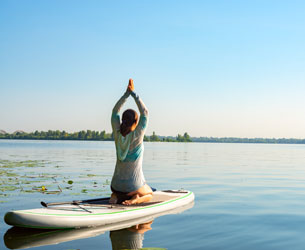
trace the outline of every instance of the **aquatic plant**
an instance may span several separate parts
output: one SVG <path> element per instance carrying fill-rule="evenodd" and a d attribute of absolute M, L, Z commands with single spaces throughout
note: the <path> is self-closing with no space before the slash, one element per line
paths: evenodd
<path fill-rule="evenodd" d="M 56 171 L 61 167 L 57 162 L 53 162 L 41 160 L 26 160 L 20 161 L 0 159 L 0 202 L 7 202 L 11 196 L 18 196 L 26 193 L 27 194 L 57 195 L 61 194 L 73 196 L 77 196 L 85 194 L 89 196 L 95 196 L 99 193 L 105 194 L 109 192 L 107 184 L 111 183 L 108 180 L 109 176 L 105 176 L 94 174 L 79 173 L 70 177 L 66 174 L 61 174 Z M 33 171 L 29 171 L 29 169 L 36 169 Z"/>

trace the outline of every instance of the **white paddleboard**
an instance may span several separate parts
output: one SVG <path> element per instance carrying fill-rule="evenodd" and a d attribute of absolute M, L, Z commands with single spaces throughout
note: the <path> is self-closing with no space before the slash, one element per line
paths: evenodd
<path fill-rule="evenodd" d="M 195 202 L 191 202 L 184 206 L 180 207 L 160 213 L 153 214 L 148 216 L 135 219 L 131 220 L 124 221 L 119 223 L 115 223 L 102 226 L 65 230 L 67 229 L 57 230 L 33 229 L 29 228 L 25 231 L 24 228 L 13 227 L 8 230 L 3 237 L 6 247 L 10 249 L 21 249 L 37 247 L 41 246 L 52 245 L 75 240 L 83 239 L 97 236 L 102 234 L 108 231 L 112 231 L 119 230 L 140 224 L 150 222 L 160 216 L 172 214 L 176 214 L 181 213 L 188 209 L 192 208 Z"/>
<path fill-rule="evenodd" d="M 69 204 L 58 205 L 41 208 L 11 211 L 5 214 L 4 220 L 8 224 L 13 226 L 46 229 L 61 229 L 76 228 L 93 227 L 113 224 L 144 217 L 168 211 L 176 208 L 181 207 L 193 202 L 194 198 L 193 192 L 184 190 L 168 190 L 166 191 L 157 191 L 153 193 L 153 198 L 150 202 L 129 206 L 116 204 L 112 205 L 108 203 L 108 199 L 102 199 L 99 201 L 77 204 L 73 205 Z"/>

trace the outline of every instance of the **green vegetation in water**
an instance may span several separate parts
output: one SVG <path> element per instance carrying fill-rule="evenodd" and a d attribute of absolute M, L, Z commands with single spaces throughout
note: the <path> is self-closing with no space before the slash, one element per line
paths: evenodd
<path fill-rule="evenodd" d="M 10 177 L 14 177 L 18 176 L 18 175 L 10 171 L 8 171 L 0 170 L 0 175 L 3 176 Z"/>
<path fill-rule="evenodd" d="M 91 174 L 87 174 L 87 177 L 92 177 L 97 176 L 99 175 Z"/>
<path fill-rule="evenodd" d="M 78 196 L 83 195 L 81 193 L 77 192 L 71 192 L 70 195 L 73 196 Z"/>
<path fill-rule="evenodd" d="M 93 174 L 82 174 L 78 177 L 83 178 L 89 178 L 96 177 L 100 177 L 103 175 Z"/>
<path fill-rule="evenodd" d="M 0 185 L 0 191 L 3 192 L 10 191 L 14 191 L 18 189 L 19 189 L 19 187 L 12 185 Z"/>
<path fill-rule="evenodd" d="M 10 168 L 23 167 L 27 167 L 31 168 L 36 167 L 43 167 L 45 166 L 45 162 L 43 161 L 37 161 L 32 160 L 22 161 L 14 161 L 4 160 L 0 160 L 0 164 L 1 168 Z"/>
<path fill-rule="evenodd" d="M 86 174 L 82 173 L 72 179 L 70 176 L 66 177 L 57 173 L 55 174 L 51 172 L 45 173 L 37 173 L 35 167 L 39 168 L 42 167 L 49 167 L 48 171 L 53 170 L 52 162 L 40 161 L 22 161 L 4 160 L 0 159 L 0 196 L 2 201 L 5 202 L 12 196 L 17 196 L 21 194 L 38 194 L 40 193 L 44 195 L 58 195 L 64 192 L 67 195 L 81 195 L 85 194 L 89 196 L 103 195 L 108 191 L 109 187 L 102 184 L 98 186 L 98 181 L 93 177 L 99 177 L 100 183 L 104 182 L 109 183 L 107 178 L 110 176 L 93 174 Z M 28 167 L 35 169 L 34 171 L 27 172 Z"/>

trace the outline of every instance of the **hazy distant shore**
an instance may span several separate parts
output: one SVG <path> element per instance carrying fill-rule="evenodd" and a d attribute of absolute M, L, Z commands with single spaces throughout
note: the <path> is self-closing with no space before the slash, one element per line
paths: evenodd
<path fill-rule="evenodd" d="M 106 133 L 105 130 L 101 131 L 84 130 L 77 132 L 70 133 L 65 131 L 60 131 L 58 130 L 54 131 L 50 130 L 46 131 L 37 131 L 28 133 L 21 130 L 16 131 L 12 133 L 8 133 L 3 130 L 0 130 L 0 139 L 12 139 L 35 140 L 75 140 L 98 141 L 113 141 L 113 133 Z M 172 142 L 193 142 L 187 132 L 182 135 L 178 134 L 176 137 L 168 136 L 159 136 L 154 133 L 150 136 L 144 136 L 144 141 L 151 141 L 155 142 L 159 141 Z"/>
<path fill-rule="evenodd" d="M 93 131 L 89 130 L 70 133 L 63 131 L 55 130 L 57 131 L 37 131 L 29 133 L 20 130 L 13 133 L 8 133 L 3 130 L 0 130 L 0 139 L 7 139 L 30 140 L 71 140 L 94 141 L 113 141 L 113 137 L 112 133 L 107 133 L 104 131 Z M 154 131 L 153 134 L 149 136 L 145 136 L 144 141 L 151 142 L 193 142 L 216 143 L 252 143 L 275 144 L 305 144 L 305 139 L 285 138 L 248 138 L 226 137 L 193 137 L 189 136 L 186 132 L 182 135 L 178 134 L 176 137 L 172 136 L 164 136 L 156 135 Z"/>

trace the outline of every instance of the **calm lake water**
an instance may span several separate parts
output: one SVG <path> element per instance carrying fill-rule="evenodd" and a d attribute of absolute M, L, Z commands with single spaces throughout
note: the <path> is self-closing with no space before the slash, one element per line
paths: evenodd
<path fill-rule="evenodd" d="M 144 164 L 144 173 L 148 183 L 159 190 L 184 188 L 193 191 L 196 197 L 194 206 L 180 214 L 167 215 L 156 218 L 150 226 L 151 230 L 136 234 L 131 230 L 124 230 L 113 232 L 106 232 L 90 238 L 81 238 L 52 245 L 39 246 L 34 249 L 120 249 L 116 240 L 128 237 L 141 241 L 141 247 L 146 248 L 150 247 L 168 249 L 303 249 L 305 245 L 305 145 L 235 144 L 175 143 L 145 143 Z M 40 201 L 63 201 L 105 196 L 110 194 L 109 186 L 115 163 L 114 142 L 42 141 L 28 141 L 0 140 L 0 216 L 3 217 L 6 211 L 13 209 L 22 209 L 39 207 Z M 10 239 L 7 232 L 11 228 L 1 220 L 0 225 L 1 242 L 0 249 L 6 249 Z M 27 247 L 38 238 L 27 236 L 20 240 L 14 240 L 15 245 L 23 246 L 23 241 L 27 241 Z"/>

